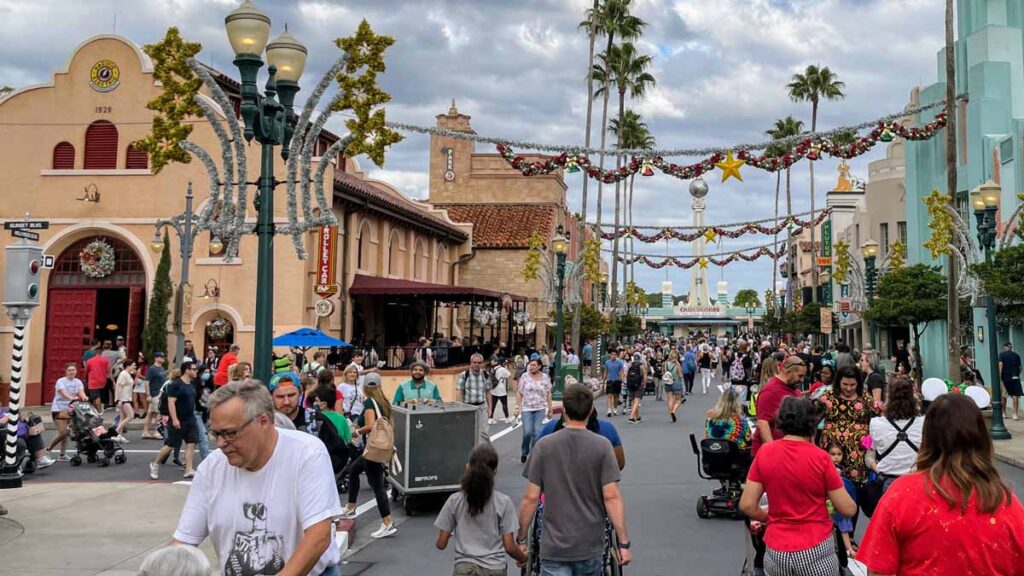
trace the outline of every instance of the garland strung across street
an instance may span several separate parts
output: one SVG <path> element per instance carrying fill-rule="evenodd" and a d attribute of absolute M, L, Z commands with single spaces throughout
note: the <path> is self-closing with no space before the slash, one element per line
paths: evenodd
<path fill-rule="evenodd" d="M 813 226 L 819 226 L 831 213 L 831 208 L 826 208 L 813 219 L 804 220 L 799 218 L 802 214 L 788 216 L 773 226 L 764 226 L 762 222 L 776 222 L 775 219 L 748 222 L 739 224 L 678 227 L 669 227 L 661 228 L 650 234 L 645 234 L 640 230 L 654 228 L 649 226 L 619 226 L 608 232 L 601 232 L 601 239 L 608 240 L 625 237 L 631 237 L 645 243 L 654 243 L 664 240 L 671 239 L 689 242 L 702 237 L 709 242 L 715 242 L 719 236 L 734 239 L 747 234 L 758 233 L 768 235 L 773 235 L 785 230 L 791 225 L 800 230 Z M 730 231 L 731 226 L 740 226 Z"/>
<path fill-rule="evenodd" d="M 747 262 L 751 262 L 763 257 L 768 257 L 776 260 L 784 257 L 786 253 L 786 247 L 782 245 L 777 251 L 772 249 L 771 245 L 743 249 L 727 254 L 722 257 L 706 256 L 702 257 L 678 256 L 654 257 L 642 254 L 638 254 L 631 257 L 627 256 L 621 256 L 617 259 L 624 264 L 640 263 L 654 269 L 660 269 L 670 265 L 678 267 L 684 270 L 691 268 L 696 265 L 705 268 L 710 264 L 717 266 L 725 266 L 740 260 Z"/>
<path fill-rule="evenodd" d="M 720 150 L 693 164 L 683 165 L 668 162 L 661 156 L 640 157 L 634 155 L 622 167 L 610 169 L 602 169 L 595 165 L 586 154 L 565 152 L 535 161 L 528 161 L 524 156 L 516 154 L 509 143 L 497 143 L 497 150 L 504 160 L 525 176 L 546 175 L 563 168 L 570 173 L 582 170 L 590 177 L 608 184 L 619 182 L 634 175 L 653 176 L 655 168 L 668 175 L 685 180 L 697 178 L 717 167 L 722 171 L 722 181 L 732 177 L 742 180 L 739 172 L 740 166 L 747 165 L 773 173 L 791 167 L 802 159 L 819 160 L 824 154 L 845 159 L 850 159 L 863 155 L 879 142 L 889 142 L 897 137 L 913 141 L 929 140 L 946 125 L 946 115 L 941 111 L 935 119 L 921 127 L 908 128 L 894 121 L 879 122 L 867 135 L 847 144 L 839 143 L 826 136 L 807 137 L 797 142 L 789 152 L 774 156 L 753 154 L 746 149 L 740 149 L 734 154 L 730 148 L 724 155 Z"/>

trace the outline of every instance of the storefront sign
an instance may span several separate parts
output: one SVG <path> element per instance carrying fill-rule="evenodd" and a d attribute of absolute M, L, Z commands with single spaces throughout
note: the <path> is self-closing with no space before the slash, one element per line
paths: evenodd
<path fill-rule="evenodd" d="M 454 149 L 450 147 L 444 147 L 441 151 L 445 156 L 446 165 L 445 170 L 444 178 L 446 182 L 454 182 L 455 178 L 454 163 Z"/>
<path fill-rule="evenodd" d="M 823 308 L 820 309 L 820 332 L 824 334 L 829 334 L 833 332 L 832 323 L 832 312 L 831 308 Z"/>
<path fill-rule="evenodd" d="M 119 69 L 116 63 L 110 60 L 100 60 L 94 65 L 90 71 L 90 85 L 96 92 L 109 92 L 119 87 L 120 77 Z"/>
<path fill-rule="evenodd" d="M 676 309 L 675 315 L 686 318 L 697 318 L 720 317 L 725 315 L 725 308 L 718 306 L 711 306 L 691 307 L 681 306 Z"/>
<path fill-rule="evenodd" d="M 818 264 L 821 268 L 821 272 L 827 274 L 829 278 L 822 284 L 822 300 L 824 305 L 828 307 L 832 307 L 833 298 L 832 281 L 831 277 L 832 267 L 832 222 L 830 218 L 823 222 L 821 230 L 821 249 Z"/>
<path fill-rule="evenodd" d="M 339 288 L 335 280 L 335 263 L 337 240 L 337 227 L 332 225 L 320 227 L 319 234 L 317 276 L 316 293 L 324 299 L 337 293 Z"/>
<path fill-rule="evenodd" d="M 316 315 L 321 318 L 327 317 L 331 315 L 334 310 L 334 306 L 332 302 L 328 300 L 322 299 L 315 302 L 314 307 L 314 311 Z"/>

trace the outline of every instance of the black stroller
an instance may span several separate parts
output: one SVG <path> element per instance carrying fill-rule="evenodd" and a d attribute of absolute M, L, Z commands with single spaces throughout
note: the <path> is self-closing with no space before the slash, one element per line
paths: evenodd
<path fill-rule="evenodd" d="M 120 442 L 113 439 L 117 435 L 115 430 L 105 428 L 102 417 L 92 405 L 86 402 L 75 402 L 70 409 L 70 422 L 71 436 L 76 445 L 76 454 L 71 457 L 70 464 L 74 466 L 81 466 L 84 454 L 87 463 L 95 463 L 101 467 L 108 466 L 111 459 L 117 464 L 124 464 L 126 460 L 126 455 Z"/>
<path fill-rule="evenodd" d="M 696 507 L 697 515 L 701 518 L 708 518 L 714 515 L 729 516 L 736 519 L 742 519 L 743 515 L 739 509 L 739 503 L 742 492 L 741 484 L 745 478 L 751 462 L 749 453 L 741 450 L 734 442 L 716 439 L 704 439 L 698 442 L 694 434 L 689 435 L 693 451 L 698 460 L 698 473 L 702 478 L 710 480 L 719 480 L 720 488 L 714 490 L 710 496 L 704 495 L 699 497 Z"/>

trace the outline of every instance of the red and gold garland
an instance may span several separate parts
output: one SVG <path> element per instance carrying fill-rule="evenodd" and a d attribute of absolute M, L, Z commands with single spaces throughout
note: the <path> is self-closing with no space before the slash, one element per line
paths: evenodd
<path fill-rule="evenodd" d="M 695 228 L 680 229 L 668 227 L 657 230 L 650 234 L 645 234 L 636 227 L 628 226 L 620 227 L 610 232 L 601 232 L 601 238 L 605 240 L 614 240 L 615 238 L 632 237 L 644 243 L 654 243 L 669 239 L 690 242 L 701 237 L 708 237 L 711 231 L 710 237 L 720 236 L 733 239 L 749 234 L 758 233 L 768 235 L 773 235 L 783 231 L 790 225 L 802 230 L 809 227 L 820 225 L 831 213 L 831 209 L 826 209 L 813 219 L 803 220 L 793 216 L 789 216 L 774 226 L 767 226 L 753 222 L 740 225 L 740 227 L 731 230 L 720 226 L 706 226 Z"/>
<path fill-rule="evenodd" d="M 690 180 L 696 178 L 714 169 L 715 165 L 726 158 L 726 154 L 716 152 L 695 164 L 683 165 L 668 162 L 659 156 L 648 158 L 633 157 L 624 165 L 618 168 L 604 170 L 593 164 L 587 155 L 564 152 L 558 155 L 531 162 L 516 154 L 509 143 L 501 143 L 497 145 L 497 152 L 514 168 L 525 176 L 546 175 L 560 169 L 565 169 L 570 173 L 582 170 L 590 177 L 608 184 L 614 184 L 638 173 L 643 176 L 654 176 L 654 168 L 679 179 Z M 866 135 L 848 144 L 838 144 L 826 137 L 807 138 L 796 143 L 790 152 L 779 156 L 755 155 L 746 150 L 737 150 L 734 157 L 747 165 L 770 172 L 776 172 L 790 167 L 803 159 L 818 160 L 825 154 L 834 157 L 849 159 L 863 155 L 879 142 L 889 142 L 898 137 L 911 141 L 921 141 L 930 139 L 947 124 L 945 112 L 940 112 L 933 120 L 920 127 L 908 128 L 895 121 L 880 122 Z"/>
<path fill-rule="evenodd" d="M 737 252 L 722 258 L 710 257 L 694 257 L 690 259 L 685 259 L 674 257 L 667 257 L 659 259 L 653 259 L 647 256 L 641 255 L 633 257 L 619 257 L 619 261 L 625 264 L 640 263 L 654 269 L 660 269 L 670 265 L 678 267 L 685 270 L 699 264 L 703 268 L 710 264 L 717 266 L 726 266 L 738 260 L 751 262 L 765 256 L 775 259 L 779 259 L 785 256 L 786 249 L 784 246 L 774 253 L 770 248 L 762 247 L 752 252 Z"/>

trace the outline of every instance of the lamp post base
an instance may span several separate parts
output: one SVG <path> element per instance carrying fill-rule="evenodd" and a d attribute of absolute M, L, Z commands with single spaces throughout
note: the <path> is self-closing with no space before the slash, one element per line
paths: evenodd
<path fill-rule="evenodd" d="M 13 468 L 4 468 L 0 469 L 0 489 L 8 489 L 21 488 L 23 484 L 22 481 L 23 476 L 20 470 L 16 466 Z"/>

